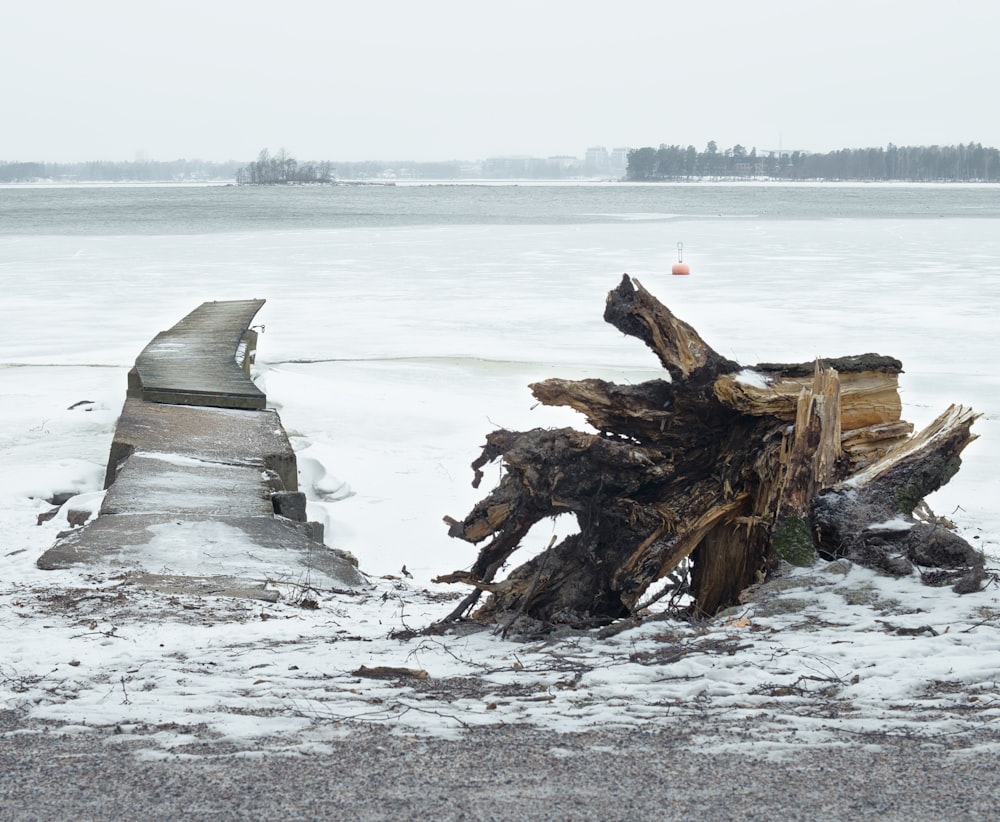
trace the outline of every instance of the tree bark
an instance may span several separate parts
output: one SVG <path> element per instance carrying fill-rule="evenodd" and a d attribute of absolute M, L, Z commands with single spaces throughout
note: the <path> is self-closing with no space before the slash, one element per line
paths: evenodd
<path fill-rule="evenodd" d="M 911 438 L 912 426 L 900 419 L 899 360 L 871 353 L 801 364 L 761 364 L 747 369 L 715 352 L 691 326 L 676 317 L 627 274 L 608 297 L 604 317 L 612 326 L 643 341 L 658 357 L 669 378 L 622 386 L 600 380 L 545 380 L 530 387 L 542 404 L 570 406 L 582 413 L 596 434 L 571 429 L 492 432 L 473 467 L 478 488 L 484 465 L 501 458 L 506 470 L 499 484 L 461 521 L 446 517 L 452 536 L 483 546 L 472 568 L 439 579 L 471 584 L 474 590 L 447 619 L 466 617 L 484 590 L 491 595 L 473 618 L 510 627 L 517 621 L 543 628 L 556 624 L 594 625 L 634 613 L 644 592 L 690 556 L 693 609 L 708 614 L 736 602 L 743 589 L 767 577 L 783 559 L 798 561 L 819 551 L 901 574 L 914 564 L 948 566 L 960 589 L 977 588 L 982 576 L 982 560 L 962 539 L 917 522 L 912 515 L 922 497 L 941 486 L 957 469 L 975 414 L 953 408 L 925 432 Z M 498 583 L 495 578 L 534 523 L 567 511 L 575 515 L 580 530 L 519 567 Z"/>

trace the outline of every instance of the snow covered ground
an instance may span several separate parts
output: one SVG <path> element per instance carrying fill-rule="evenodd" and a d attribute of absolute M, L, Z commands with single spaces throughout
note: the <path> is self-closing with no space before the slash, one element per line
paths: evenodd
<path fill-rule="evenodd" d="M 719 220 L 548 226 L 453 226 L 172 236 L 0 237 L 0 461 L 0 709 L 77 728 L 112 725 L 148 740 L 150 757 L 182 752 L 199 738 L 224 738 L 250 750 L 319 751 L 360 723 L 379 723 L 406 733 L 455 734 L 470 726 L 525 723 L 566 731 L 608 726 L 645 727 L 712 719 L 703 741 L 719 746 L 821 744 L 904 733 L 955 746 L 997 744 L 1000 590 L 995 582 L 967 597 L 839 563 L 796 571 L 760 591 L 742 607 L 698 626 L 654 616 L 611 637 L 592 632 L 526 643 L 479 632 L 424 637 L 410 634 L 449 612 L 461 591 L 429 582 L 434 576 L 472 565 L 475 548 L 448 538 L 442 516 L 462 517 L 499 475 L 499 467 L 474 491 L 470 464 L 491 429 L 584 424 L 573 412 L 536 406 L 526 384 L 550 376 L 637 381 L 661 375 L 652 354 L 601 321 L 605 295 L 627 270 L 724 354 L 747 364 L 877 351 L 903 359 L 904 418 L 922 426 L 954 401 L 981 411 L 961 472 L 929 502 L 1000 567 L 1000 386 L 995 367 L 1000 271 L 1000 227 L 992 220 Z M 205 300 L 267 297 L 256 375 L 296 446 L 311 517 L 326 522 L 328 543 L 355 553 L 374 587 L 356 597 L 318 591 L 316 609 L 304 608 L 292 587 L 278 604 L 151 594 L 129 587 L 101 567 L 41 572 L 34 562 L 67 524 L 66 509 L 96 507 L 114 425 L 124 397 L 126 372 L 145 343 Z M 363 667 L 399 666 L 427 674 L 383 681 L 354 674 Z M 677 240 L 683 240 L 693 276 L 669 277 Z M 80 494 L 57 517 L 36 525 L 56 493 Z M 526 553 L 572 525 L 561 520 L 530 536 Z"/>

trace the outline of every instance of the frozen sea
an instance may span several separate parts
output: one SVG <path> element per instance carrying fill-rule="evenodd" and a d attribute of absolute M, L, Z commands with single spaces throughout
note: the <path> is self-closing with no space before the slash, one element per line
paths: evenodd
<path fill-rule="evenodd" d="M 51 536 L 33 525 L 46 497 L 60 491 L 98 491 L 128 368 L 148 340 L 206 300 L 265 298 L 257 375 L 293 438 L 315 517 L 327 523 L 328 541 L 355 554 L 369 573 L 409 570 L 424 579 L 471 564 L 474 549 L 446 537 L 442 516 L 462 517 L 476 500 L 469 468 L 488 430 L 584 423 L 572 412 L 535 406 L 527 383 L 554 376 L 634 381 L 662 375 L 652 354 L 602 321 L 604 297 L 628 271 L 721 352 L 745 364 L 876 351 L 903 359 L 904 417 L 922 426 L 954 401 L 983 412 L 962 473 L 934 501 L 938 508 L 985 529 L 984 543 L 996 547 L 998 377 L 995 368 L 1000 297 L 1000 189 L 994 186 L 797 184 L 521 185 L 426 185 L 254 188 L 215 186 L 17 187 L 0 189 L 0 451 L 5 469 L 0 483 L 3 555 L 27 546 L 36 554 Z M 670 276 L 680 242 L 692 276 Z"/>
<path fill-rule="evenodd" d="M 609 727 L 665 728 L 692 715 L 742 723 L 733 745 L 856 738 L 866 732 L 972 740 L 999 717 L 1000 594 L 995 584 L 967 597 L 859 569 L 802 578 L 804 614 L 751 605 L 741 618 L 700 626 L 652 621 L 606 642 L 591 635 L 561 647 L 516 645 L 491 634 L 401 642 L 387 635 L 392 628 L 420 627 L 452 610 L 431 578 L 472 565 L 476 548 L 448 538 L 442 516 L 461 518 L 500 475 L 494 466 L 476 492 L 471 467 L 489 430 L 585 424 L 574 412 L 537 406 L 526 385 L 547 377 L 595 377 L 624 382 L 663 376 L 652 353 L 602 321 L 605 297 L 627 271 L 723 354 L 744 364 L 876 352 L 902 359 L 903 417 L 922 427 L 954 402 L 981 412 L 960 473 L 930 503 L 986 552 L 990 569 L 1000 560 L 1000 387 L 995 362 L 1000 340 L 1000 187 L 931 185 L 605 184 L 417 185 L 255 189 L 218 186 L 0 187 L 0 710 L 76 729 L 115 728 L 158 750 L 188 745 L 204 727 L 239 746 L 328 752 L 351 721 L 440 734 L 476 725 L 532 723 L 559 731 Z M 347 600 L 324 591 L 320 609 L 147 596 L 89 568 L 43 573 L 34 563 L 67 522 L 35 523 L 55 493 L 75 493 L 96 507 L 129 367 L 149 340 L 206 300 L 265 298 L 256 375 L 292 437 L 312 518 L 325 522 L 328 543 L 354 553 L 377 586 L 369 597 Z M 421 667 L 430 672 L 425 685 L 363 681 L 351 673 L 359 664 Z M 536 526 L 524 551 L 541 548 L 570 522 Z M 670 276 L 680 242 L 692 275 Z"/>

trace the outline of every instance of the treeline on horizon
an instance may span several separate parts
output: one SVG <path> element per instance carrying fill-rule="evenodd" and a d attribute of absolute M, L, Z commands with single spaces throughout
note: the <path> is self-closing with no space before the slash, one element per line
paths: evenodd
<path fill-rule="evenodd" d="M 849 181 L 1000 182 L 1000 150 L 973 142 L 955 146 L 901 147 L 890 144 L 885 148 L 845 149 L 819 154 L 802 151 L 759 153 L 739 145 L 720 151 L 713 140 L 700 152 L 694 146 L 666 145 L 629 150 L 625 181 L 690 181 L 709 179 L 837 180 Z M 282 150 L 273 156 L 265 149 L 247 166 L 236 161 L 176 160 L 95 161 L 72 163 L 23 162 L 0 161 L 0 183 L 51 182 L 174 182 L 229 181 L 245 184 L 319 183 L 384 177 L 418 179 L 464 179 L 511 176 L 505 165 L 500 173 L 488 162 L 480 163 L 456 161 L 425 162 L 405 161 L 305 162 L 300 164 Z M 544 174 L 535 169 L 534 173 L 520 172 L 538 178 L 580 176 L 579 168 L 560 169 L 545 165 Z"/>
<path fill-rule="evenodd" d="M 335 163 L 324 161 L 308 161 L 300 164 L 282 152 L 272 155 L 262 152 L 255 161 L 247 165 L 234 161 L 223 162 L 181 159 L 170 161 L 139 160 L 133 161 L 93 161 L 73 163 L 19 162 L 0 161 L 0 183 L 63 182 L 198 182 L 203 181 L 249 183 L 253 177 L 273 184 L 323 180 L 380 178 L 387 173 L 418 179 L 462 179 L 473 175 L 475 165 L 458 161 L 421 162 L 413 161 L 352 161 Z"/>
<path fill-rule="evenodd" d="M 845 149 L 818 154 L 801 151 L 758 153 L 755 148 L 748 152 L 741 144 L 720 152 L 715 141 L 710 141 L 701 153 L 693 146 L 665 145 L 632 149 L 628 152 L 626 181 L 676 181 L 706 179 L 757 179 L 800 180 L 941 182 L 959 181 L 974 182 L 1000 182 L 1000 150 L 975 143 L 953 146 L 896 146 L 891 143 L 885 148 Z"/>
<path fill-rule="evenodd" d="M 73 163 L 22 162 L 0 162 L 0 182 L 8 183 L 48 181 L 71 182 L 139 182 L 233 180 L 240 164 L 234 161 L 220 162 L 197 160 L 178 159 L 171 161 L 139 160 L 133 161 L 92 161 Z"/>

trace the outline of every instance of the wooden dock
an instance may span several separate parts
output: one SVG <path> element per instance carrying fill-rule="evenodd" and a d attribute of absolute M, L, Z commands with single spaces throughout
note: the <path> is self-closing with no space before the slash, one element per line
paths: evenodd
<path fill-rule="evenodd" d="M 360 589 L 368 584 L 350 556 L 323 544 L 323 526 L 307 520 L 305 495 L 298 490 L 296 458 L 277 412 L 266 408 L 266 395 L 251 381 L 250 368 L 258 337 L 249 325 L 265 301 L 206 302 L 167 331 L 161 332 L 140 354 L 128 378 L 128 392 L 111 447 L 105 481 L 106 494 L 96 520 L 66 533 L 36 563 L 43 569 L 65 568 L 83 563 L 108 565 L 126 574 L 127 583 L 168 591 L 277 599 L 282 581 L 299 584 L 303 577 L 319 588 Z"/>
<path fill-rule="evenodd" d="M 250 329 L 251 322 L 265 302 L 261 299 L 204 303 L 171 328 L 156 335 L 140 354 L 130 377 L 130 396 L 137 396 L 148 402 L 260 410 L 266 407 L 266 397 L 249 378 L 249 356 L 256 346 L 256 332 Z"/>

